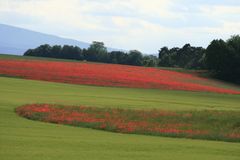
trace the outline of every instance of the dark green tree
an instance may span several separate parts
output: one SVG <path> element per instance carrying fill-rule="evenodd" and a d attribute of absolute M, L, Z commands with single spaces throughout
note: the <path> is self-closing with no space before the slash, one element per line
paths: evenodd
<path fill-rule="evenodd" d="M 61 45 L 54 45 L 52 48 L 51 52 L 49 57 L 57 58 L 61 58 L 61 53 L 62 49 Z"/>
<path fill-rule="evenodd" d="M 28 49 L 24 54 L 24 56 L 34 56 L 35 54 L 34 53 L 34 49 Z"/>
<path fill-rule="evenodd" d="M 209 70 L 213 71 L 216 74 L 221 74 L 221 73 L 226 67 L 228 59 L 227 58 L 229 53 L 229 49 L 230 49 L 226 43 L 221 39 L 219 40 L 213 40 L 207 48 L 206 53 L 206 64 Z"/>
<path fill-rule="evenodd" d="M 40 45 L 35 51 L 38 56 L 41 56 L 48 57 L 48 56 L 50 53 L 52 48 L 51 47 L 49 44 L 43 44 L 45 45 Z"/>
<path fill-rule="evenodd" d="M 159 66 L 170 67 L 178 67 L 192 69 L 199 69 L 204 67 L 204 63 L 203 58 L 205 53 L 205 49 L 201 47 L 193 47 L 189 44 L 186 44 L 181 48 L 176 47 L 169 49 L 166 47 L 161 48 L 159 51 Z"/>
<path fill-rule="evenodd" d="M 226 42 L 220 39 L 221 40 L 213 40 L 207 48 L 206 53 L 205 59 L 207 68 L 216 76 L 222 79 L 229 80 L 239 83 L 240 83 L 240 39 L 239 35 L 234 35 L 236 36 L 233 36 L 229 39 Z"/>
<path fill-rule="evenodd" d="M 143 64 L 143 56 L 141 52 L 137 50 L 131 50 L 128 55 L 127 63 L 130 65 L 142 66 Z"/>
<path fill-rule="evenodd" d="M 109 60 L 108 51 L 107 53 L 107 48 L 105 47 L 103 42 L 101 42 L 93 41 L 89 48 L 88 49 L 87 55 L 85 55 L 87 60 L 92 61 L 108 62 Z"/>
<path fill-rule="evenodd" d="M 113 51 L 109 53 L 110 60 L 112 63 L 119 64 L 127 64 L 128 54 L 122 51 Z"/>
<path fill-rule="evenodd" d="M 156 56 L 150 55 L 146 55 L 144 56 L 143 57 L 143 66 L 150 67 L 156 67 L 158 63 L 158 58 Z"/>

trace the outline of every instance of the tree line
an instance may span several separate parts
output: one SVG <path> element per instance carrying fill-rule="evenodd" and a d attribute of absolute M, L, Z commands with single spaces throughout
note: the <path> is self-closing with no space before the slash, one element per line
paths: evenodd
<path fill-rule="evenodd" d="M 208 69 L 213 76 L 223 79 L 229 80 L 240 83 L 240 35 L 235 35 L 225 41 L 221 39 L 216 39 L 212 41 L 206 49 L 202 47 L 194 47 L 189 44 L 185 44 L 182 48 L 175 47 L 171 48 L 165 47 L 167 46 L 161 48 L 158 53 L 158 57 L 153 55 L 143 55 L 140 51 L 136 50 L 132 50 L 128 52 L 120 51 L 114 51 L 108 52 L 103 42 L 98 42 L 94 41 L 87 49 L 82 49 L 77 46 L 63 45 L 65 46 L 57 45 L 51 46 L 47 44 L 41 45 L 34 49 L 30 49 L 25 52 L 23 56 L 31 56 L 46 57 L 67 59 L 82 60 L 97 62 L 131 65 L 139 66 L 160 67 L 177 67 L 191 69 Z"/>
<path fill-rule="evenodd" d="M 157 66 L 157 57 L 152 55 L 143 55 L 140 51 L 136 50 L 132 50 L 128 52 L 120 51 L 114 51 L 108 52 L 106 47 L 105 47 L 103 42 L 98 42 L 94 41 L 87 49 L 82 49 L 77 46 L 66 45 L 62 46 L 58 45 L 51 46 L 47 44 L 41 45 L 35 49 L 31 49 L 27 50 L 24 54 L 24 56 L 31 56 L 46 57 L 55 58 L 66 59 L 83 60 L 97 62 L 109 63 L 118 64 L 132 65 L 139 66 L 153 66 L 151 67 Z"/>
<path fill-rule="evenodd" d="M 191 69 L 200 69 L 204 68 L 204 56 L 206 51 L 204 48 L 200 47 L 193 47 L 189 44 L 185 44 L 182 48 L 175 47 L 170 49 L 168 47 L 164 47 L 159 50 L 159 66 L 170 67 L 177 67 Z"/>

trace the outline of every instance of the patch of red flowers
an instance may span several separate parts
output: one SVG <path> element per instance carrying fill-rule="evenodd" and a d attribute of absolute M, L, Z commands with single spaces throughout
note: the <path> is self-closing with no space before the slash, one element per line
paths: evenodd
<path fill-rule="evenodd" d="M 78 106 L 80 107 L 72 106 L 63 106 L 44 104 L 34 104 L 30 105 L 25 105 L 16 109 L 17 114 L 26 118 L 36 120 L 47 122 L 92 128 L 115 132 L 155 135 L 175 137 L 181 137 L 203 139 L 223 140 L 230 141 L 240 141 L 240 129 L 227 128 L 230 126 L 234 126 L 233 121 L 238 118 L 240 114 L 235 112 L 233 113 L 220 114 L 216 115 L 214 111 L 198 111 L 192 112 L 188 111 L 176 112 L 170 111 L 152 110 L 148 111 L 144 110 L 129 110 L 125 109 L 103 108 L 90 107 Z M 226 120 L 226 114 L 230 118 Z M 213 121 L 209 121 L 209 119 L 216 119 Z"/>
<path fill-rule="evenodd" d="M 110 64 L 86 63 L 60 62 L 53 61 L 35 60 L 28 60 L 0 59 L 0 74 L 4 75 L 15 76 L 23 77 L 28 79 L 39 80 L 77 84 L 82 84 L 104 86 L 117 86 L 122 87 L 145 88 L 152 88 L 174 90 L 200 91 L 221 93 L 234 94 L 240 94 L 240 91 L 230 89 L 222 88 L 213 81 L 203 78 L 198 77 L 193 74 L 182 73 L 173 71 L 157 69 L 158 68 L 150 68 L 133 66 Z"/>

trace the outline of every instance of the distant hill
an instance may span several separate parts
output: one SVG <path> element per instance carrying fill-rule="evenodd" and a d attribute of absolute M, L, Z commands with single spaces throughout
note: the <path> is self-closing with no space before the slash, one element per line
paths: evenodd
<path fill-rule="evenodd" d="M 22 55 L 27 49 L 34 48 L 42 44 L 59 45 L 71 45 L 78 46 L 81 48 L 88 48 L 90 44 L 88 43 L 75 40 L 71 39 L 63 38 L 56 36 L 37 32 L 17 27 L 7 25 L 3 24 L 0 24 L 0 53 L 11 54 L 18 55 Z M 116 49 L 108 48 L 109 51 L 116 50 L 118 49 Z"/>

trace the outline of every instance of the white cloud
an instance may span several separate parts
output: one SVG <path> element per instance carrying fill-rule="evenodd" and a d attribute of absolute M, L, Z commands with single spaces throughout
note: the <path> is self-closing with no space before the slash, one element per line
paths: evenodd
<path fill-rule="evenodd" d="M 156 52 L 163 45 L 167 45 L 172 46 L 176 45 L 180 46 L 186 43 L 192 43 L 196 45 L 206 45 L 213 37 L 224 37 L 239 33 L 240 27 L 239 22 L 240 8 L 240 4 L 232 5 L 223 5 L 228 3 L 228 1 L 221 0 L 221 4 L 216 3 L 211 3 L 205 0 L 193 2 L 194 1 L 184 0 L 119 0 L 0 0 L 0 23 L 5 23 L 47 33 L 54 34 L 70 38 L 74 38 L 80 40 L 90 42 L 94 40 L 101 40 L 111 47 L 135 49 L 139 49 L 145 52 Z"/>

